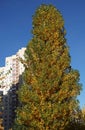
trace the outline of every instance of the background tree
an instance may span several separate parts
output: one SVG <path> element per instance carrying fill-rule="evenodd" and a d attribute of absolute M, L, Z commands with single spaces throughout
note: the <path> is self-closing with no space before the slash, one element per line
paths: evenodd
<path fill-rule="evenodd" d="M 1 111 L 0 113 L 0 130 L 4 130 L 3 124 L 2 113 Z"/>
<path fill-rule="evenodd" d="M 85 105 L 82 109 L 82 117 L 85 125 Z"/>
<path fill-rule="evenodd" d="M 72 117 L 69 123 L 65 129 L 66 130 L 85 130 L 85 123 L 83 117 L 82 110 L 79 108 L 72 116 Z"/>
<path fill-rule="evenodd" d="M 70 120 L 75 110 L 76 113 L 78 106 L 78 102 L 77 97 L 80 93 L 81 88 L 81 84 L 79 82 L 79 73 L 78 71 L 73 69 L 70 64 L 71 62 L 71 58 L 69 53 L 69 49 L 67 45 L 65 36 L 66 32 L 64 28 L 64 21 L 62 16 L 60 12 L 52 5 L 41 5 L 36 11 L 33 17 L 33 27 L 32 34 L 33 32 L 33 37 L 29 43 L 28 42 L 27 48 L 25 54 L 25 71 L 23 77 L 23 84 L 19 90 L 18 94 L 21 105 L 17 110 L 17 116 L 16 120 L 17 126 L 16 124 L 17 129 L 22 128 L 22 129 L 33 130 L 62 130 L 66 127 Z"/>
<path fill-rule="evenodd" d="M 3 117 L 2 104 L 2 96 L 0 94 L 0 130 L 4 130 L 3 123 Z"/>
<path fill-rule="evenodd" d="M 2 104 L 3 100 L 2 94 L 0 94 L 0 130 L 4 130 L 3 123 L 3 112 L 2 108 L 3 104 L 2 106 L 3 102 Z M 0 75 L 0 82 L 4 77 L 1 76 L 1 72 Z M 0 86 L 1 88 L 1 84 Z"/>

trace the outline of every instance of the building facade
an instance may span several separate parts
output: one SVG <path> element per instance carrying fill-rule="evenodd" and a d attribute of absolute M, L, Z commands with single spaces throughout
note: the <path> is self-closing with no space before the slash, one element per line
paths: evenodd
<path fill-rule="evenodd" d="M 24 67 L 20 60 L 21 58 L 24 59 L 24 53 L 26 48 L 21 48 L 16 54 L 9 57 L 6 57 L 5 62 L 5 67 L 0 67 L 0 92 L 4 93 L 3 94 L 3 99 L 2 97 L 3 101 L 2 100 L 3 104 L 2 102 L 3 106 L 3 114 L 2 119 L 3 117 L 3 122 L 4 130 L 9 130 L 12 126 L 15 116 L 15 111 L 18 104 L 17 96 L 16 91 L 18 90 L 20 82 L 20 77 L 24 71 Z"/>

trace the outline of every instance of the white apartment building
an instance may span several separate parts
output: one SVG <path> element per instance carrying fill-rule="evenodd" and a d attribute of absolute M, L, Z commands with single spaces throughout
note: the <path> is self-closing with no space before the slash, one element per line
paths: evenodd
<path fill-rule="evenodd" d="M 19 79 L 19 76 L 23 73 L 24 69 L 24 67 L 20 60 L 20 58 L 24 59 L 24 53 L 26 48 L 23 48 L 19 49 L 19 50 L 16 54 L 9 57 L 6 57 L 5 62 L 5 67 L 0 67 L 0 80 L 1 78 L 0 83 L 0 87 L 1 85 L 0 90 L 4 92 L 4 95 L 7 94 L 7 90 L 9 90 L 9 88 L 10 88 L 12 84 L 14 84 L 18 83 Z"/>
<path fill-rule="evenodd" d="M 0 67 L 0 88 L 4 88 L 3 87 L 1 87 L 5 85 L 5 81 L 4 83 L 5 79 L 6 74 L 5 76 L 6 70 L 5 72 L 5 67 Z"/>
<path fill-rule="evenodd" d="M 20 60 L 20 58 L 24 59 L 24 53 L 26 49 L 27 48 L 21 48 L 16 54 L 9 57 L 6 57 L 5 62 L 5 67 L 0 67 L 0 91 L 3 92 L 3 108 L 4 106 L 3 115 L 3 120 L 4 130 L 8 130 L 10 129 L 13 122 L 14 114 L 15 114 L 14 111 L 16 108 L 17 104 L 17 100 L 16 91 L 19 86 L 18 84 L 19 82 L 20 74 L 21 76 L 24 71 L 24 67 Z"/>

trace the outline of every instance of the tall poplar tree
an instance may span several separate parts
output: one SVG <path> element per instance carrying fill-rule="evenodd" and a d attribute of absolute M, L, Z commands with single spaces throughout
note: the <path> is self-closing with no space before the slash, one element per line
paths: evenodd
<path fill-rule="evenodd" d="M 41 5 L 36 11 L 34 15 L 33 16 L 33 27 L 32 31 L 33 37 L 29 42 L 25 53 L 25 62 L 24 60 L 25 67 L 25 71 L 23 77 L 23 84 L 19 90 L 18 94 L 21 105 L 22 106 L 17 109 L 17 116 L 16 121 L 18 128 L 22 129 L 31 130 L 64 130 L 66 126 L 71 118 L 73 114 L 77 110 L 78 106 L 78 102 L 77 97 L 80 93 L 81 88 L 81 84 L 79 82 L 79 76 L 80 78 L 79 72 L 71 67 L 71 58 L 69 52 L 69 48 L 66 41 L 65 34 L 66 36 L 66 31 L 64 27 L 64 21 L 62 16 L 60 12 L 52 5 Z"/>

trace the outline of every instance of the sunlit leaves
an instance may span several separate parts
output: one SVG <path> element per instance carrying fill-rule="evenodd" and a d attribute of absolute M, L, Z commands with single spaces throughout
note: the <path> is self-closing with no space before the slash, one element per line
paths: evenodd
<path fill-rule="evenodd" d="M 36 36 L 42 39 L 43 40 L 48 40 L 53 34 L 54 32 L 56 35 L 55 31 L 56 33 L 56 30 L 63 30 L 64 21 L 63 20 L 62 16 L 58 10 L 51 5 L 50 5 L 46 7 L 46 5 L 42 5 L 36 12 L 34 16 L 33 17 L 33 32 L 34 36 Z M 58 32 L 57 35 L 59 35 Z M 55 39 L 55 34 L 54 36 Z"/>
<path fill-rule="evenodd" d="M 76 110 L 78 106 L 78 102 L 76 99 L 77 95 L 79 94 L 81 89 L 81 85 L 79 82 L 79 72 L 73 69 L 72 68 L 70 64 L 71 60 L 71 58 L 69 54 L 69 48 L 67 45 L 65 37 L 64 21 L 61 14 L 60 13 L 54 6 L 50 5 L 41 5 L 36 11 L 34 16 L 33 17 L 33 37 L 32 39 L 27 46 L 27 48 L 25 54 L 25 61 L 27 66 L 23 75 L 23 80 L 24 82 L 18 93 L 21 105 L 20 109 L 17 110 L 17 117 L 16 121 L 17 121 L 19 125 L 25 126 L 30 130 L 64 130 L 69 121 L 72 116 L 72 113 Z"/>

